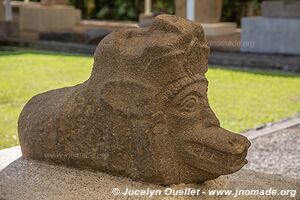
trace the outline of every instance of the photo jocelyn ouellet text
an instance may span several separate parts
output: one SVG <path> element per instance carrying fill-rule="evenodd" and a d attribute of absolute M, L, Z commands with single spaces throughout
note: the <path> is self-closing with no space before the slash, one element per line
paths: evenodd
<path fill-rule="evenodd" d="M 112 194 L 116 196 L 120 195 L 125 196 L 145 196 L 149 197 L 158 196 L 198 196 L 202 195 L 215 196 L 231 196 L 235 197 L 242 196 L 288 196 L 292 198 L 296 196 L 297 191 L 295 190 L 284 189 L 280 190 L 270 188 L 266 190 L 248 189 L 246 190 L 237 188 L 233 190 L 231 189 L 214 189 L 204 190 L 197 188 L 182 188 L 178 189 L 174 188 L 167 187 L 169 188 L 161 189 L 153 189 L 149 188 L 143 189 L 138 189 L 122 188 L 124 189 L 114 188 L 112 190 Z"/>

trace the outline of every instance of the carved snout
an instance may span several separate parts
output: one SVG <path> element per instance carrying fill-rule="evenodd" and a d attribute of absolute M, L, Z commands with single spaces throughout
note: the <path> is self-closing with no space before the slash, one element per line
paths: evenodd
<path fill-rule="evenodd" d="M 251 144 L 249 140 L 244 136 L 239 134 L 236 134 L 222 128 L 212 128 L 209 132 L 211 132 L 210 137 L 206 137 L 205 141 L 205 145 L 215 150 L 228 154 L 237 155 L 241 154 L 246 151 L 247 151 Z"/>
<path fill-rule="evenodd" d="M 185 148 L 190 156 L 191 161 L 187 161 L 192 165 L 210 173 L 215 174 L 228 174 L 233 173 L 237 171 L 243 167 L 247 162 L 246 157 L 248 148 L 250 147 L 250 141 L 245 137 L 241 135 L 233 133 L 222 128 L 218 127 L 212 127 L 207 129 L 203 132 L 195 135 L 191 134 L 188 140 L 189 140 L 188 144 Z"/>

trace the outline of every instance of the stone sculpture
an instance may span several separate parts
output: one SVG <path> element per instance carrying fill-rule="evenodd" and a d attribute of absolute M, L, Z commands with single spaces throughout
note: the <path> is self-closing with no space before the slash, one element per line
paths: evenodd
<path fill-rule="evenodd" d="M 47 161 L 70 166 L 98 170 L 114 175 L 129 177 L 136 180 L 167 185 L 171 184 L 199 182 L 214 179 L 221 175 L 236 172 L 246 163 L 247 150 L 250 145 L 249 141 L 243 136 L 233 133 L 221 128 L 218 120 L 209 106 L 207 96 L 207 80 L 204 75 L 207 70 L 209 49 L 206 44 L 203 30 L 200 24 L 194 23 L 176 16 L 160 15 L 154 21 L 153 25 L 147 29 L 133 28 L 114 31 L 101 41 L 95 52 L 94 65 L 90 78 L 83 83 L 75 86 L 50 91 L 33 97 L 26 105 L 20 115 L 18 129 L 23 156 L 28 159 Z"/>

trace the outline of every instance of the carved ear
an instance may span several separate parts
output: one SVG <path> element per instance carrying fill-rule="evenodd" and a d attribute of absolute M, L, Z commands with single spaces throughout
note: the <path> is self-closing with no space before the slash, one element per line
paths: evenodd
<path fill-rule="evenodd" d="M 105 83 L 101 91 L 101 95 L 102 99 L 114 109 L 122 112 L 127 115 L 136 115 L 141 116 L 145 114 L 150 112 L 153 107 L 154 102 L 154 89 L 151 87 L 142 83 L 138 82 L 134 80 L 124 79 L 113 80 Z"/>

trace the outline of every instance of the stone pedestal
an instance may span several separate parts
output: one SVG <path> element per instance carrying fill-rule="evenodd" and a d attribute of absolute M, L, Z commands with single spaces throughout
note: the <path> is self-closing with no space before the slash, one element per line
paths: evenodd
<path fill-rule="evenodd" d="M 266 53 L 277 54 L 300 55 L 300 48 L 299 50 L 300 42 L 299 38 L 300 26 L 300 2 L 296 0 L 282 0 L 278 1 L 264 1 L 262 4 L 262 17 L 258 17 L 242 18 L 242 32 L 241 39 L 242 43 L 247 42 L 254 42 L 254 46 L 244 45 L 241 46 L 241 52 L 247 52 Z"/>
<path fill-rule="evenodd" d="M 300 1 L 293 0 L 287 1 L 281 0 L 283 1 L 265 1 L 263 2 L 261 8 L 263 18 L 264 17 L 300 17 Z"/>
<path fill-rule="evenodd" d="M 70 30 L 80 21 L 81 17 L 81 12 L 73 7 L 72 6 L 60 5 L 46 6 L 42 5 L 36 5 L 28 4 L 20 7 L 20 29 L 23 31 L 39 31 L 37 32 L 46 31 L 61 31 Z"/>
<path fill-rule="evenodd" d="M 226 176 L 221 176 L 220 178 L 200 184 L 184 184 L 168 186 L 163 186 L 133 181 L 127 178 L 112 176 L 105 173 L 83 170 L 79 170 L 71 168 L 39 162 L 26 160 L 21 157 L 20 149 L 17 147 L 12 148 L 0 151 L 0 199 L 29 200 L 29 199 L 52 200 L 52 199 L 61 200 L 81 199 L 88 200 L 101 199 L 105 200 L 116 199 L 133 200 L 137 199 L 172 200 L 198 200 L 229 200 L 233 199 L 242 200 L 274 200 L 299 199 L 299 194 L 294 191 L 300 191 L 300 182 L 297 180 L 250 171 L 242 170 L 234 174 Z M 227 194 L 219 195 L 208 195 L 213 190 L 227 190 L 232 191 L 231 195 Z M 145 195 L 122 195 L 126 190 L 145 191 Z M 249 195 L 250 191 L 261 191 L 269 194 L 263 195 Z M 237 191 L 237 187 L 241 191 L 246 190 L 248 195 L 238 195 L 234 197 Z M 282 190 L 290 190 L 284 195 L 280 194 Z M 177 192 L 177 195 L 167 195 L 172 191 Z M 155 191 L 152 197 L 150 191 Z M 194 191 L 198 193 L 192 193 Z"/>
<path fill-rule="evenodd" d="M 196 21 L 202 24 L 204 28 L 206 36 L 211 37 L 231 34 L 235 33 L 237 25 L 234 23 L 224 23 L 220 22 L 220 21 L 222 10 L 223 1 L 221 0 L 195 0 L 195 21 Z M 187 0 L 176 0 L 176 15 L 180 16 L 181 17 L 186 18 L 187 14 Z"/>
<path fill-rule="evenodd" d="M 196 15 L 195 17 L 196 21 L 200 22 L 201 23 L 216 23 L 220 22 L 222 10 L 223 2 L 223 0 L 196 0 L 195 3 Z"/>

